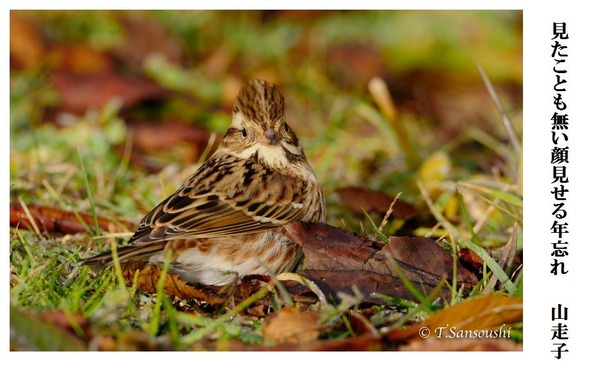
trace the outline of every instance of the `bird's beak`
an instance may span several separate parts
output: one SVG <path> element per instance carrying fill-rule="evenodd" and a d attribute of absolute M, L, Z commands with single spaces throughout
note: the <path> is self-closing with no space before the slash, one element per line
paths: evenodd
<path fill-rule="evenodd" d="M 273 129 L 269 128 L 264 132 L 264 136 L 266 139 L 266 144 L 270 145 L 274 145 L 277 141 L 277 137 L 275 132 Z"/>

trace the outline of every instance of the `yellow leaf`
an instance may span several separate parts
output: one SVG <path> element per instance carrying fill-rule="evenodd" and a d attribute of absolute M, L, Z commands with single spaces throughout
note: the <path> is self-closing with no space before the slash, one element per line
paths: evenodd
<path fill-rule="evenodd" d="M 447 154 L 442 151 L 437 151 L 424 160 L 419 169 L 419 178 L 428 188 L 443 181 L 448 175 L 450 171 L 451 162 Z"/>
<path fill-rule="evenodd" d="M 456 305 L 437 312 L 432 315 L 425 321 L 420 326 L 426 325 L 430 328 L 447 325 L 456 329 L 469 330 L 476 330 L 495 329 L 504 324 L 513 324 L 522 321 L 523 309 L 522 298 L 511 297 L 499 295 L 488 295 L 478 298 L 462 302 Z"/>
<path fill-rule="evenodd" d="M 391 341 L 404 341 L 408 343 L 428 339 L 450 340 L 457 339 L 477 339 L 481 341 L 495 339 L 508 339 L 513 325 L 522 322 L 523 314 L 523 305 L 522 298 L 510 297 L 499 295 L 487 295 L 460 303 L 442 310 L 433 314 L 424 321 L 414 324 L 408 328 L 393 330 L 386 337 Z"/>
<path fill-rule="evenodd" d="M 271 346 L 278 344 L 295 344 L 307 342 L 315 340 L 321 331 L 318 322 L 318 314 L 315 312 L 303 312 L 291 307 L 284 307 L 279 311 L 268 317 L 263 327 L 263 336 L 265 345 Z"/>

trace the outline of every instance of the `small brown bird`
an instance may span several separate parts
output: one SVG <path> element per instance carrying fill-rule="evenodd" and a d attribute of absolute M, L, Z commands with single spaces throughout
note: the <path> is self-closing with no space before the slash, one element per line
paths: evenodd
<path fill-rule="evenodd" d="M 276 274 L 289 271 L 295 267 L 302 255 L 301 249 L 284 235 L 282 226 L 293 221 L 324 222 L 326 210 L 321 189 L 296 136 L 285 120 L 284 99 L 274 85 L 262 80 L 254 80 L 244 85 L 234 103 L 232 123 L 215 153 L 173 194 L 161 202 L 142 219 L 136 232 L 125 246 L 117 248 L 118 261 L 145 260 L 156 263 L 171 261 L 169 270 L 188 282 L 212 285 L 224 285 L 248 274 Z M 107 252 L 83 260 L 82 264 L 107 265 L 113 261 L 112 253 Z"/>

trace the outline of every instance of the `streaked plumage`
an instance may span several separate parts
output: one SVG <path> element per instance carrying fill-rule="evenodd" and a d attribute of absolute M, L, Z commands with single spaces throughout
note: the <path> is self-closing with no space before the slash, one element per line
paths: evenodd
<path fill-rule="evenodd" d="M 285 121 L 283 97 L 273 85 L 261 80 L 248 82 L 241 90 L 234 104 L 232 124 L 215 153 L 173 194 L 161 202 L 142 219 L 137 230 L 128 243 L 117 250 L 119 261 L 146 260 L 161 263 L 170 255 L 171 263 L 170 270 L 188 281 L 216 285 L 228 284 L 238 277 L 250 274 L 276 274 L 292 270 L 301 256 L 300 249 L 283 235 L 282 226 L 294 220 L 321 222 L 325 220 L 325 205 L 319 184 L 294 133 Z M 84 264 L 107 264 L 113 261 L 112 254 L 108 252 L 83 260 Z"/>

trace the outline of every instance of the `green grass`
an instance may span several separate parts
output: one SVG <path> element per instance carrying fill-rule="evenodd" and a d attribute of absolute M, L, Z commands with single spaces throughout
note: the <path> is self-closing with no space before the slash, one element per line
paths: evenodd
<path fill-rule="evenodd" d="M 214 309 L 200 302 L 167 296 L 163 289 L 165 270 L 154 294 L 126 286 L 118 266 L 96 273 L 72 269 L 72 265 L 91 251 L 105 250 L 124 242 L 128 236 L 101 232 L 96 217 L 136 222 L 159 201 L 176 189 L 196 167 L 179 161 L 180 147 L 151 156 L 163 169 L 152 174 L 131 163 L 132 147 L 125 116 L 168 118 L 174 115 L 221 134 L 228 126 L 229 116 L 220 97 L 233 72 L 240 79 L 262 74 L 276 75 L 285 89 L 288 117 L 296 130 L 327 197 L 328 223 L 366 234 L 383 243 L 400 226 L 394 221 L 381 225 L 381 216 L 352 214 L 336 197 L 335 188 L 354 185 L 399 195 L 434 218 L 409 227 L 410 234 L 434 237 L 449 250 L 456 262 L 458 249 L 467 247 L 480 255 L 485 262 L 483 278 L 470 297 L 494 292 L 521 297 L 523 288 L 522 274 L 508 275 L 500 262 L 512 261 L 509 255 L 522 250 L 522 199 L 519 169 L 521 128 L 518 104 L 496 90 L 507 112 L 501 116 L 491 99 L 484 109 L 486 130 L 467 122 L 455 138 L 440 133 L 428 112 L 401 108 L 403 101 L 392 92 L 400 86 L 389 85 L 398 110 L 391 115 L 383 108 L 382 97 L 369 91 L 367 84 L 354 83 L 336 74 L 336 69 L 326 67 L 331 49 L 355 42 L 356 35 L 346 27 L 354 23 L 377 26 L 359 41 L 378 48 L 383 66 L 394 77 L 409 69 L 439 67 L 436 72 L 463 73 L 462 78 L 486 91 L 486 83 L 462 48 L 460 36 L 437 31 L 435 20 L 444 20 L 452 28 L 468 21 L 486 28 L 482 40 L 500 42 L 498 57 L 508 53 L 495 69 L 488 57 L 478 59 L 492 83 L 520 83 L 520 70 L 511 54 L 519 33 L 508 28 L 512 13 L 458 15 L 438 13 L 431 19 L 420 13 L 333 13 L 319 17 L 315 24 L 275 18 L 260 24 L 247 13 L 194 13 L 160 12 L 146 14 L 166 24 L 190 59 L 201 62 L 216 48 L 207 43 L 224 29 L 226 39 L 218 42 L 235 55 L 235 63 L 212 77 L 200 68 L 169 63 L 158 57 L 151 57 L 137 70 L 174 92 L 158 109 L 141 106 L 128 112 L 121 110 L 116 100 L 86 115 L 65 117 L 58 125 L 46 120 L 43 113 L 59 100 L 47 81 L 46 67 L 11 71 L 11 202 L 31 203 L 92 215 L 95 222 L 86 232 L 67 236 L 39 235 L 32 231 L 10 228 L 10 287 L 11 321 L 26 343 L 13 345 L 45 349 L 109 348 L 134 349 L 226 349 L 229 341 L 261 346 L 263 319 L 249 315 L 243 310 L 280 288 L 275 285 L 266 286 L 243 301 Z M 35 13 L 56 42 L 76 41 L 99 48 L 114 47 L 123 36 L 113 13 Z M 444 285 L 453 293 L 449 302 L 436 301 L 436 293 L 428 296 L 406 281 L 416 299 L 407 301 L 388 296 L 389 306 L 374 306 L 367 321 L 374 330 L 401 326 L 463 299 L 459 285 Z M 356 334 L 350 318 L 361 313 L 359 292 L 354 296 L 344 296 L 339 304 L 316 302 L 309 309 L 320 311 L 320 323 L 329 328 L 320 338 L 339 339 Z M 75 335 L 52 328 L 52 339 L 64 339 L 64 345 L 39 336 L 42 331 L 25 324 L 40 313 L 60 310 L 72 325 Z M 423 20 L 420 40 L 391 39 L 388 28 L 402 21 L 414 25 Z M 434 48 L 420 43 L 438 40 L 445 49 L 442 62 L 436 64 Z M 518 133 L 510 139 L 502 128 L 508 116 Z M 483 44 L 470 49 L 481 57 L 489 50 Z M 274 310 L 290 301 L 274 297 Z M 401 42 L 411 42 L 410 55 L 405 55 Z M 307 43 L 312 43 L 306 57 L 298 57 Z M 504 257 L 503 248 L 512 245 L 512 251 Z M 84 325 L 74 320 L 82 314 Z"/>

